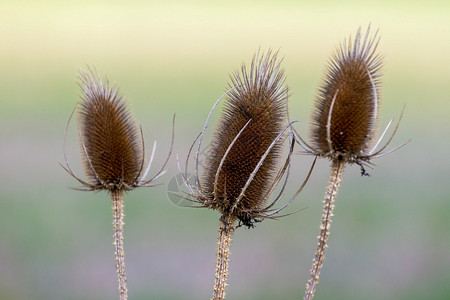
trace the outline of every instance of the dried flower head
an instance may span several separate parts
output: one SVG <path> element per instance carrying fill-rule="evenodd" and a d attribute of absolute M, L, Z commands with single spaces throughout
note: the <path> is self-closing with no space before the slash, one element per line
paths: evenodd
<path fill-rule="evenodd" d="M 205 207 L 217 210 L 221 213 L 218 243 L 216 271 L 213 299 L 219 300 L 224 298 L 227 278 L 231 239 L 236 227 L 234 222 L 239 221 L 238 227 L 242 225 L 253 227 L 254 222 L 267 218 L 279 218 L 278 213 L 284 208 L 298 195 L 308 179 L 310 174 L 295 195 L 284 205 L 278 208 L 273 208 L 282 195 L 287 181 L 294 142 L 289 132 L 291 124 L 288 120 L 287 109 L 288 90 L 284 83 L 284 70 L 280 68 L 281 61 L 277 59 L 277 53 L 268 52 L 264 55 L 255 54 L 249 70 L 243 64 L 240 71 L 235 71 L 230 77 L 229 89 L 214 105 L 200 134 L 191 147 L 186 160 L 185 173 L 180 170 L 193 201 Z M 202 176 L 198 175 L 199 156 L 203 136 L 212 113 L 220 100 L 226 96 L 226 102 L 204 162 Z M 187 171 L 190 154 L 198 139 L 197 152 L 195 158 L 195 183 L 190 183 L 187 179 Z M 290 149 L 283 166 L 281 161 L 283 143 L 287 138 L 290 142 Z M 270 204 L 268 199 L 284 176 L 284 183 L 278 196 Z"/>
<path fill-rule="evenodd" d="M 81 97 L 79 115 L 80 137 L 84 151 L 83 156 L 86 174 L 92 185 L 99 189 L 131 189 L 137 185 L 143 164 L 142 148 L 139 128 L 127 107 L 123 98 L 116 87 L 109 87 L 108 81 L 102 83 L 99 78 L 82 72 L 80 86 L 84 92 Z"/>
<path fill-rule="evenodd" d="M 373 135 L 377 118 L 379 81 L 381 61 L 380 56 L 375 53 L 378 42 L 376 34 L 370 39 L 368 38 L 369 30 L 367 33 L 365 39 L 361 42 L 361 34 L 359 29 L 353 42 L 343 43 L 329 64 L 324 82 L 320 90 L 313 119 L 312 132 L 313 145 L 321 155 L 334 158 L 338 156 L 347 161 L 354 161 L 369 150 L 369 145 Z"/>
<path fill-rule="evenodd" d="M 274 56 L 269 52 L 265 58 L 254 58 L 249 73 L 243 64 L 240 73 L 236 71 L 231 77 L 230 91 L 228 95 L 223 113 L 220 121 L 216 128 L 210 151 L 205 164 L 203 178 L 204 195 L 208 198 L 207 205 L 226 214 L 230 213 L 234 214 L 247 225 L 252 218 L 251 212 L 262 210 L 266 199 L 265 195 L 277 173 L 282 143 L 282 138 L 276 139 L 287 124 L 287 89 L 283 84 L 284 79 L 283 75 L 284 71 L 279 69 L 279 64 Z M 247 183 L 253 172 L 269 147 L 271 147 L 264 160 L 251 181 Z M 245 193 L 241 192 L 247 184 Z"/>
<path fill-rule="evenodd" d="M 79 83 L 82 93 L 79 103 L 78 115 L 79 135 L 84 168 L 87 177 L 86 181 L 80 179 L 73 173 L 66 157 L 66 166 L 63 166 L 66 171 L 84 185 L 84 190 L 129 190 L 142 186 L 149 186 L 149 183 L 164 173 L 164 169 L 170 155 L 171 149 L 165 163 L 159 172 L 152 179 L 144 180 L 151 165 L 156 144 L 155 142 L 149 164 L 145 171 L 143 169 L 145 161 L 145 148 L 141 129 L 136 122 L 123 97 L 116 86 L 111 86 L 106 78 L 102 80 L 96 71 L 89 68 L 87 72 L 81 71 Z"/>
<path fill-rule="evenodd" d="M 363 175 L 367 175 L 364 170 L 363 165 L 369 163 L 370 159 L 388 154 L 382 152 L 389 144 L 396 132 L 398 124 L 385 146 L 375 152 L 380 142 L 392 121 L 388 125 L 377 142 L 373 145 L 378 120 L 379 100 L 379 91 L 382 61 L 381 56 L 376 51 L 379 40 L 376 33 L 370 38 L 370 26 L 363 38 L 360 27 L 357 32 L 354 40 L 350 39 L 341 44 L 329 63 L 324 80 L 315 103 L 315 109 L 311 126 L 311 144 L 309 145 L 300 138 L 298 140 L 302 147 L 308 152 L 312 154 L 347 163 L 356 163 L 361 166 Z"/>
<path fill-rule="evenodd" d="M 369 175 L 365 172 L 364 165 L 370 164 L 370 159 L 379 157 L 398 149 L 382 152 L 390 143 L 398 128 L 398 123 L 393 133 L 385 145 L 375 152 L 375 150 L 382 139 L 392 121 L 388 125 L 375 145 L 371 148 L 376 127 L 379 104 L 379 82 L 381 63 L 381 58 L 376 52 L 378 42 L 377 33 L 370 38 L 370 26 L 363 39 L 361 35 L 361 29 L 358 29 L 355 39 L 342 44 L 329 64 L 324 82 L 319 91 L 319 95 L 316 103 L 311 130 L 311 147 L 298 136 L 298 142 L 308 152 L 317 156 L 327 157 L 332 161 L 331 168 L 330 183 L 326 191 L 320 228 L 319 240 L 310 273 L 310 278 L 306 286 L 304 300 L 312 300 L 316 290 L 325 256 L 335 201 L 346 164 L 357 163 L 361 168 L 362 175 Z"/>
<path fill-rule="evenodd" d="M 292 142 L 289 155 L 285 162 L 284 166 L 280 166 L 283 142 L 290 136 L 287 132 L 290 127 L 287 116 L 287 105 L 288 91 L 285 85 L 284 70 L 280 68 L 281 61 L 277 59 L 277 53 L 268 52 L 264 55 L 255 54 L 249 70 L 244 64 L 239 71 L 235 71 L 231 76 L 230 89 L 224 94 L 226 101 L 221 118 L 214 133 L 212 141 L 204 163 L 204 172 L 199 180 L 198 173 L 198 155 L 205 128 L 206 129 L 209 117 L 199 138 L 196 160 L 196 176 L 194 185 L 185 180 L 191 194 L 202 206 L 218 210 L 225 216 L 229 216 L 240 221 L 244 225 L 251 227 L 255 221 L 264 218 L 275 218 L 280 209 L 272 209 L 273 205 L 281 198 L 280 194 L 272 203 L 268 203 L 268 198 L 285 173 L 288 168 L 293 146 Z M 214 110 L 221 97 L 216 103 L 210 113 Z"/>
<path fill-rule="evenodd" d="M 62 166 L 68 173 L 84 185 L 84 190 L 105 190 L 110 192 L 113 211 L 113 243 L 115 250 L 115 262 L 118 283 L 119 299 L 124 300 L 128 299 L 127 279 L 125 269 L 125 255 L 123 241 L 124 211 L 124 201 L 123 196 L 124 192 L 141 186 L 149 186 L 151 182 L 164 173 L 164 169 L 172 150 L 172 146 L 162 168 L 155 176 L 148 180 L 144 180 L 151 165 L 156 146 L 155 142 L 150 160 L 146 171 L 142 174 L 145 157 L 145 150 L 141 130 L 135 121 L 131 113 L 127 108 L 123 97 L 115 86 L 110 86 L 106 78 L 103 82 L 96 72 L 90 69 L 87 73 L 81 71 L 79 84 L 83 92 L 79 104 L 78 117 L 79 135 L 85 172 L 89 180 L 85 181 L 79 178 L 73 173 L 64 151 L 66 166 Z M 67 123 L 66 132 L 72 116 L 75 108 Z"/>

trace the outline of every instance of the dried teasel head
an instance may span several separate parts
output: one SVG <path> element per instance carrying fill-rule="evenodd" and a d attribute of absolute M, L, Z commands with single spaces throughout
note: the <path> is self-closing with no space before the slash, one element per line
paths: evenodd
<path fill-rule="evenodd" d="M 392 121 L 388 125 L 377 142 L 373 145 L 378 120 L 379 100 L 379 91 L 382 61 L 380 55 L 376 53 L 378 42 L 377 32 L 372 36 L 370 36 L 370 25 L 365 35 L 360 34 L 362 29 L 358 29 L 354 40 L 350 39 L 341 45 L 329 63 L 323 83 L 319 90 L 319 94 L 316 100 L 311 129 L 311 145 L 307 145 L 300 137 L 299 141 L 303 148 L 312 154 L 347 163 L 356 163 L 361 166 L 363 175 L 367 175 L 364 170 L 363 164 L 368 163 L 371 158 L 379 157 L 388 153 L 381 153 L 389 145 L 398 127 L 398 123 L 393 134 L 385 146 L 375 152 L 376 148 L 386 132 Z"/>
<path fill-rule="evenodd" d="M 142 148 L 139 128 L 116 87 L 109 87 L 107 80 L 104 84 L 93 74 L 82 73 L 80 83 L 83 93 L 81 97 L 79 115 L 80 137 L 84 154 L 83 159 L 86 174 L 92 184 L 102 189 L 129 189 L 136 186 L 142 167 Z"/>
<path fill-rule="evenodd" d="M 375 53 L 378 41 L 376 33 L 371 39 L 367 30 L 365 38 L 361 40 L 361 33 L 359 29 L 354 41 L 349 40 L 348 44 L 344 41 L 329 64 L 324 82 L 320 89 L 314 112 L 312 128 L 312 139 L 313 145 L 321 155 L 333 158 L 338 157 L 343 160 L 352 161 L 369 150 L 376 125 L 379 102 L 378 98 L 381 57 Z"/>
<path fill-rule="evenodd" d="M 145 149 L 141 130 L 127 106 L 124 98 L 120 93 L 117 87 L 111 86 L 106 78 L 102 80 L 96 71 L 89 68 L 88 72 L 80 72 L 79 85 L 83 91 L 79 102 L 78 116 L 79 134 L 85 173 L 88 179 L 84 181 L 75 176 L 66 158 L 66 170 L 89 190 L 129 190 L 141 186 L 147 186 L 150 182 L 164 173 L 162 168 L 151 180 L 144 180 L 149 169 L 154 154 L 155 146 L 149 164 L 145 172 L 143 170 L 145 159 Z"/>
<path fill-rule="evenodd" d="M 268 52 L 264 55 L 255 54 L 249 70 L 244 64 L 240 70 L 231 75 L 230 89 L 225 93 L 226 97 L 224 108 L 204 161 L 201 180 L 197 177 L 194 185 L 188 183 L 188 187 L 195 198 L 202 206 L 218 210 L 224 215 L 238 220 L 243 224 L 250 227 L 257 220 L 272 216 L 280 210 L 272 209 L 274 202 L 278 201 L 280 194 L 273 203 L 268 204 L 268 199 L 271 193 L 279 182 L 289 164 L 292 147 L 284 166 L 280 168 L 283 142 L 289 137 L 288 131 L 289 127 L 287 113 L 288 90 L 285 84 L 284 70 L 280 68 L 281 61 L 277 59 L 277 53 Z M 200 136 L 199 149 L 204 132 Z M 198 166 L 198 151 L 196 162 Z"/>
<path fill-rule="evenodd" d="M 345 165 L 355 163 L 361 166 L 361 175 L 368 175 L 364 167 L 370 164 L 370 159 L 382 156 L 398 149 L 382 152 L 390 143 L 398 127 L 398 123 L 392 135 L 384 146 L 375 153 L 375 150 L 382 139 L 392 121 L 388 125 L 377 142 L 372 148 L 378 115 L 379 101 L 379 82 L 381 63 L 381 58 L 376 52 L 378 42 L 377 33 L 370 38 L 370 25 L 364 37 L 361 34 L 361 29 L 358 30 L 355 39 L 342 44 L 330 62 L 316 102 L 311 129 L 311 145 L 306 144 L 299 136 L 297 141 L 308 152 L 317 156 L 327 157 L 332 161 L 331 166 L 330 184 L 326 191 L 320 228 L 319 240 L 310 273 L 310 278 L 307 284 L 303 300 L 309 300 L 313 299 L 319 280 L 319 276 L 323 263 L 329 235 L 335 200 L 340 186 Z"/>

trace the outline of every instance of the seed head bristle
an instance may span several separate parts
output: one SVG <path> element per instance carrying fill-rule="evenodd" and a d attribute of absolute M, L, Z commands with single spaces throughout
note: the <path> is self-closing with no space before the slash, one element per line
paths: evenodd
<path fill-rule="evenodd" d="M 80 72 L 79 84 L 82 90 L 82 94 L 79 101 L 80 105 L 78 112 L 79 129 L 85 172 L 88 178 L 89 185 L 95 189 L 104 189 L 108 190 L 121 189 L 127 190 L 136 186 L 142 169 L 143 158 L 141 137 L 139 128 L 135 121 L 133 116 L 126 106 L 125 100 L 114 85 L 110 86 L 107 78 L 103 82 L 95 71 L 89 69 L 89 72 Z"/>
<path fill-rule="evenodd" d="M 377 114 L 379 105 L 378 98 L 380 70 L 382 64 L 381 58 L 376 52 L 377 45 L 379 40 L 376 32 L 373 37 L 369 37 L 370 27 L 368 27 L 365 37 L 361 37 L 361 29 L 358 30 L 354 40 L 349 39 L 348 43 L 344 42 L 338 49 L 336 53 L 329 63 L 323 83 L 319 90 L 319 94 L 315 104 L 315 110 L 311 130 L 311 135 L 313 146 L 319 155 L 351 162 L 368 150 L 374 137 L 374 133 L 377 121 Z"/>
<path fill-rule="evenodd" d="M 266 151 L 287 124 L 287 101 L 288 95 L 287 88 L 284 84 L 285 79 L 284 72 L 280 67 L 281 61 L 277 60 L 277 53 L 268 52 L 264 55 L 254 55 L 250 70 L 244 65 L 230 76 L 231 81 L 229 85 L 231 89 L 228 94 L 221 118 L 215 131 L 210 150 L 207 156 L 202 179 L 203 193 L 209 200 L 209 207 L 220 210 L 223 214 L 233 215 L 248 226 L 254 218 L 249 211 L 256 211 L 264 205 L 264 197 L 277 173 L 283 138 L 278 140 L 274 145 L 243 194 L 241 192 Z"/>

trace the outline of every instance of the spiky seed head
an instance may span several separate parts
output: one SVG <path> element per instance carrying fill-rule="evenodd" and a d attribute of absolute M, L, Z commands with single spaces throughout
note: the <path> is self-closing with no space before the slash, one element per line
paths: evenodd
<path fill-rule="evenodd" d="M 369 37 L 370 29 L 369 27 L 364 38 L 361 34 L 361 29 L 358 30 L 354 40 L 345 41 L 338 49 L 336 53 L 329 63 L 323 83 L 319 90 L 319 94 L 316 101 L 311 130 L 311 135 L 313 146 L 319 155 L 354 163 L 370 146 L 373 138 L 377 120 L 377 114 L 379 105 L 378 98 L 381 58 L 376 52 L 378 42 L 377 33 L 373 37 Z"/>
<path fill-rule="evenodd" d="M 95 189 L 113 190 L 118 189 L 128 190 L 136 186 L 142 167 L 142 147 L 139 127 L 127 107 L 123 97 L 114 85 L 110 86 L 106 78 L 102 81 L 98 74 L 89 68 L 89 72 L 81 72 L 79 82 L 82 92 L 79 103 L 80 107 L 78 111 L 79 131 L 85 172 L 88 178 L 89 185 Z"/>
<path fill-rule="evenodd" d="M 264 205 L 264 197 L 277 171 L 282 143 L 281 141 L 276 142 L 256 174 L 237 205 L 236 202 L 250 176 L 268 148 L 287 124 L 287 103 L 288 93 L 285 84 L 284 70 L 279 67 L 281 62 L 277 58 L 277 53 L 268 52 L 264 55 L 256 54 L 253 58 L 250 70 L 243 64 L 240 71 L 235 71 L 230 77 L 231 81 L 229 85 L 231 90 L 228 94 L 221 118 L 215 131 L 204 169 L 203 180 L 203 192 L 209 200 L 207 206 L 218 210 L 225 214 L 232 214 L 246 225 L 251 225 L 251 220 L 255 218 L 254 212 Z M 221 167 L 220 163 L 226 155 Z M 216 182 L 216 174 L 219 175 Z M 234 140 L 234 144 L 230 147 Z"/>

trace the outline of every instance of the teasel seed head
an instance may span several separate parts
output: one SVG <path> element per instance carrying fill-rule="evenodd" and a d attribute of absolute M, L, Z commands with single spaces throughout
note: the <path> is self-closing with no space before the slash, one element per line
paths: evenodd
<path fill-rule="evenodd" d="M 312 145 L 307 144 L 300 136 L 296 135 L 297 142 L 309 153 L 318 156 L 327 157 L 332 161 L 331 168 L 330 184 L 326 190 L 320 228 L 319 241 L 310 273 L 310 278 L 306 286 L 304 300 L 312 300 L 319 282 L 319 277 L 325 257 L 335 201 L 346 164 L 357 163 L 361 168 L 361 175 L 368 175 L 364 167 L 371 164 L 370 160 L 387 154 L 405 145 L 407 142 L 391 150 L 382 152 L 391 142 L 399 126 L 401 116 L 391 136 L 385 145 L 378 150 L 376 149 L 383 138 L 392 121 L 391 120 L 376 143 L 372 146 L 375 133 L 379 106 L 379 82 L 381 63 L 381 58 L 376 52 L 378 42 L 377 33 L 370 38 L 370 25 L 363 39 L 361 35 L 361 28 L 358 29 L 355 39 L 342 44 L 329 64 L 324 82 L 319 91 L 319 95 L 316 103 L 311 130 Z"/>
<path fill-rule="evenodd" d="M 350 162 L 354 162 L 369 150 L 376 126 L 379 103 L 378 95 L 379 93 L 381 58 L 376 52 L 378 41 L 377 34 L 370 38 L 368 29 L 365 37 L 361 37 L 361 30 L 359 29 L 354 40 L 344 41 L 328 65 L 324 82 L 319 91 L 319 95 L 316 102 L 311 132 L 313 146 L 321 156 L 325 156 L 334 159 L 338 159 Z"/>
<path fill-rule="evenodd" d="M 86 181 L 80 179 L 74 174 L 66 157 L 66 166 L 62 167 L 71 175 L 84 185 L 84 190 L 131 190 L 137 187 L 146 186 L 165 172 L 164 169 L 172 150 L 173 142 L 173 132 L 172 136 L 172 145 L 167 158 L 161 170 L 149 180 L 145 179 L 155 152 L 156 142 L 148 166 L 144 173 L 145 149 L 141 128 L 136 122 L 132 113 L 127 107 L 125 100 L 115 85 L 110 85 L 108 79 L 102 80 L 96 70 L 88 67 L 88 72 L 81 71 L 78 83 L 82 90 L 78 107 L 78 128 L 84 169 L 87 179 Z M 71 116 L 65 130 L 70 123 Z"/>
<path fill-rule="evenodd" d="M 338 161 L 351 164 L 355 163 L 361 166 L 361 175 L 369 175 L 363 167 L 371 165 L 370 159 L 384 156 L 406 145 L 410 140 L 388 151 L 384 151 L 389 145 L 396 133 L 403 115 L 403 111 L 388 141 L 378 149 L 377 148 L 384 137 L 393 120 L 389 122 L 377 141 L 374 143 L 375 133 L 377 128 L 378 112 L 380 106 L 379 95 L 382 58 L 376 51 L 379 40 L 376 32 L 371 38 L 369 25 L 364 38 L 359 27 L 354 40 L 350 39 L 339 47 L 336 53 L 329 63 L 324 80 L 315 103 L 310 133 L 312 142 L 308 144 L 294 129 L 296 142 L 308 153 L 317 156 L 326 157 L 333 161 Z"/>
<path fill-rule="evenodd" d="M 115 86 L 110 87 L 108 81 L 102 82 L 95 73 L 81 73 L 79 84 L 83 92 L 81 97 L 78 115 L 80 130 L 80 139 L 82 144 L 84 165 L 85 172 L 91 184 L 99 189 L 131 189 L 136 185 L 140 174 L 142 163 L 142 148 L 140 136 L 140 130 L 126 104 L 123 97 Z"/>
<path fill-rule="evenodd" d="M 72 170 L 67 158 L 65 149 L 66 141 L 66 135 L 70 121 L 77 107 L 72 112 L 67 123 L 64 138 L 64 156 L 66 165 L 61 165 L 69 174 L 80 182 L 85 187 L 78 190 L 107 190 L 111 197 L 113 212 L 113 223 L 114 229 L 113 240 L 119 296 L 121 300 L 128 299 L 127 279 L 125 269 L 125 257 L 123 237 L 124 217 L 124 192 L 141 186 L 151 186 L 151 182 L 166 172 L 164 170 L 172 151 L 174 136 L 174 131 L 172 131 L 172 144 L 166 160 L 161 169 L 151 179 L 145 179 L 151 165 L 156 147 L 156 141 L 146 170 L 142 173 L 145 160 L 145 149 L 142 131 L 135 121 L 133 116 L 126 106 L 124 98 L 115 86 L 111 86 L 106 78 L 102 80 L 96 71 L 88 67 L 88 72 L 80 72 L 80 79 L 78 83 L 82 90 L 82 94 L 78 106 L 78 128 L 83 162 L 87 180 L 85 181 L 76 176 Z"/>
<path fill-rule="evenodd" d="M 203 173 L 196 185 L 189 185 L 189 189 L 193 192 L 195 200 L 203 206 L 220 211 L 224 215 L 237 219 L 243 224 L 250 227 L 255 222 L 272 214 L 271 208 L 273 204 L 266 204 L 270 194 L 283 175 L 290 157 L 291 151 L 284 167 L 280 168 L 283 141 L 290 137 L 288 133 L 289 127 L 287 113 L 288 88 L 285 84 L 284 70 L 280 67 L 281 61 L 277 59 L 277 54 L 269 50 L 265 55 L 257 53 L 253 58 L 250 69 L 243 65 L 239 71 L 235 71 L 230 77 L 229 90 L 225 93 L 226 98 L 221 117 L 215 131 L 203 165 Z M 199 149 L 202 137 L 203 131 L 200 137 Z"/>

